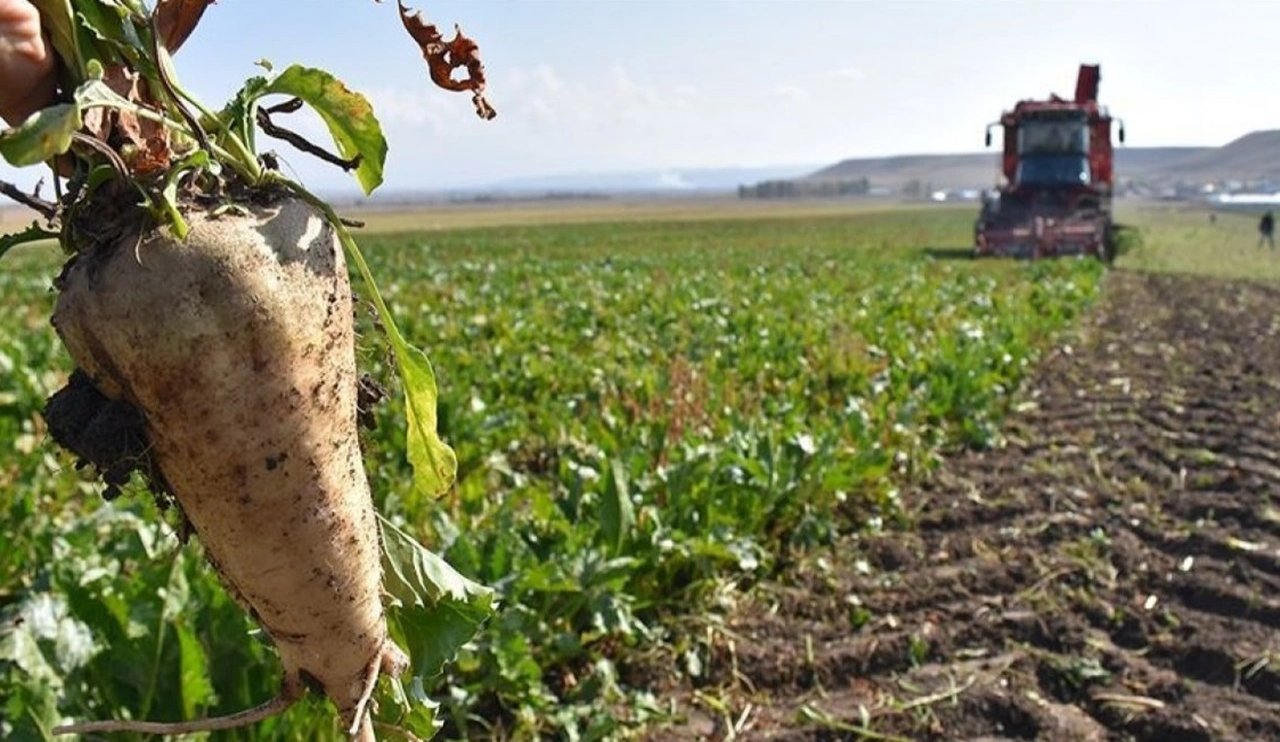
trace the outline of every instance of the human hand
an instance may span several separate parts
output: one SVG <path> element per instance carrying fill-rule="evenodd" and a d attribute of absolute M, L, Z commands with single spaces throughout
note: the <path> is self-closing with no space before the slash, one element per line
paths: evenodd
<path fill-rule="evenodd" d="M 54 55 L 50 46 L 43 34 L 37 8 L 28 0 L 0 0 L 0 116 L 12 126 L 21 123 L 26 117 L 50 103 L 54 97 L 56 86 Z"/>

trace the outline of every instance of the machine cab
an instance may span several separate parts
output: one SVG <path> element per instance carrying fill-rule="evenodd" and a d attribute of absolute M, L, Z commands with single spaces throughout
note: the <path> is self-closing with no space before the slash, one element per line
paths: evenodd
<path fill-rule="evenodd" d="M 1017 125 L 1017 165 L 1013 180 L 1016 185 L 1038 187 L 1070 187 L 1088 186 L 1093 180 L 1090 165 L 1090 129 L 1086 112 L 1079 110 L 1045 110 L 1029 114 Z"/>

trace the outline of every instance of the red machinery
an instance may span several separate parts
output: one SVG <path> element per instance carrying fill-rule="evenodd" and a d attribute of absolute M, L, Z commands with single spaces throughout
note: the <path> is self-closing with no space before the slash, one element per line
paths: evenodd
<path fill-rule="evenodd" d="M 1092 255 L 1109 261 L 1114 256 L 1112 210 L 1113 159 L 1110 114 L 1096 102 L 1101 69 L 1096 65 L 1080 65 L 1074 100 L 1067 100 L 1052 94 L 1048 100 L 1023 100 L 987 128 L 986 143 L 991 146 L 991 127 L 1002 126 L 1005 134 L 1002 161 L 1003 182 L 994 197 L 987 197 L 975 227 L 975 256 L 1039 257 L 1078 254 Z M 1121 122 L 1118 141 L 1124 142 L 1124 130 Z"/>

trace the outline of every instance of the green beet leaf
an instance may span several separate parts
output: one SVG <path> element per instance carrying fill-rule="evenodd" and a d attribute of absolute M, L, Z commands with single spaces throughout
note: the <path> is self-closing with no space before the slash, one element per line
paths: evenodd
<path fill-rule="evenodd" d="M 50 231 L 39 226 L 38 222 L 34 222 L 21 232 L 0 236 L 0 259 L 13 247 L 26 243 L 35 242 L 58 237 L 58 233 Z"/>
<path fill-rule="evenodd" d="M 207 125 L 214 123 L 225 128 L 226 133 L 220 132 L 219 139 L 224 139 L 228 135 L 239 137 L 251 151 L 256 151 L 256 125 L 254 119 L 257 106 L 257 100 L 261 97 L 269 82 L 266 77 L 256 76 L 248 79 L 237 93 L 218 115 L 219 122 L 202 122 Z"/>
<path fill-rule="evenodd" d="M 438 390 L 433 370 L 425 353 L 404 340 L 397 330 L 390 334 L 406 396 L 405 403 L 407 423 L 407 454 L 415 474 L 415 483 L 418 489 L 429 496 L 437 496 L 448 490 L 456 477 L 457 461 L 455 452 L 440 439 L 437 430 L 437 412 Z"/>
<path fill-rule="evenodd" d="M 409 681 L 407 689 L 404 682 L 397 678 L 389 679 L 390 692 L 380 696 L 377 713 L 382 739 L 424 740 L 432 738 L 444 726 L 438 715 L 440 704 L 428 696 L 420 678 L 415 677 Z"/>
<path fill-rule="evenodd" d="M 367 196 L 382 183 L 387 145 L 380 126 L 367 99 L 348 88 L 334 76 L 322 70 L 293 65 L 276 77 L 261 91 L 261 95 L 282 94 L 299 98 L 316 110 L 327 126 L 342 157 L 349 159 L 359 156 L 360 160 L 354 175 Z"/>
<path fill-rule="evenodd" d="M 78 3 L 75 9 L 78 25 L 81 51 L 86 58 L 86 72 L 89 60 L 97 60 L 99 64 L 113 64 L 122 59 L 148 77 L 154 77 L 154 64 L 141 53 L 144 44 L 130 20 L 131 10 L 111 0 L 99 0 L 92 3 Z"/>
<path fill-rule="evenodd" d="M 620 551 L 634 525 L 635 518 L 634 507 L 630 495 L 625 465 L 619 460 L 613 459 L 610 463 L 601 500 L 600 523 L 601 531 L 607 543 L 616 551 Z"/>
<path fill-rule="evenodd" d="M 181 699 L 184 718 L 194 718 L 214 701 L 216 696 L 210 677 L 207 656 L 195 633 L 183 623 L 176 623 L 175 627 L 178 640 L 181 690 Z"/>
<path fill-rule="evenodd" d="M 68 68 L 75 79 L 80 79 L 83 68 L 83 61 L 79 44 L 75 17 L 70 0 L 31 0 L 39 11 L 44 31 L 51 41 L 60 59 Z"/>
<path fill-rule="evenodd" d="M 66 152 L 70 147 L 73 135 L 82 125 L 81 106 L 77 103 L 65 103 L 51 106 L 33 114 L 16 128 L 7 130 L 0 135 L 0 155 L 13 166 L 20 167 L 40 164 Z"/>
<path fill-rule="evenodd" d="M 472 639 L 480 626 L 494 611 L 494 595 L 492 590 L 468 579 L 457 572 L 443 559 L 425 548 L 409 535 L 379 516 L 383 537 L 384 589 L 394 600 L 388 616 L 392 631 L 410 653 L 414 678 L 429 679 L 437 676 L 463 645 Z"/>
<path fill-rule="evenodd" d="M 425 353 L 411 344 L 404 338 L 382 296 L 358 245 L 332 209 L 305 190 L 295 186 L 295 191 L 323 213 L 337 232 L 346 252 L 355 264 L 370 294 L 391 345 L 404 386 L 407 422 L 406 445 L 408 458 L 414 470 L 414 484 L 417 491 L 430 497 L 441 495 L 451 487 L 456 477 L 457 465 L 456 453 L 439 437 L 437 426 L 438 391 L 433 370 Z"/>

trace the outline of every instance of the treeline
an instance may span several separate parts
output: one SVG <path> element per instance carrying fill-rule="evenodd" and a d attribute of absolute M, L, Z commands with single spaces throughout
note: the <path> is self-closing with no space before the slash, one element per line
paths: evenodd
<path fill-rule="evenodd" d="M 832 180 L 768 180 L 753 184 L 740 185 L 738 189 L 739 198 L 759 198 L 763 199 L 784 198 L 856 196 L 868 195 L 872 186 L 866 177 L 856 179 Z"/>

